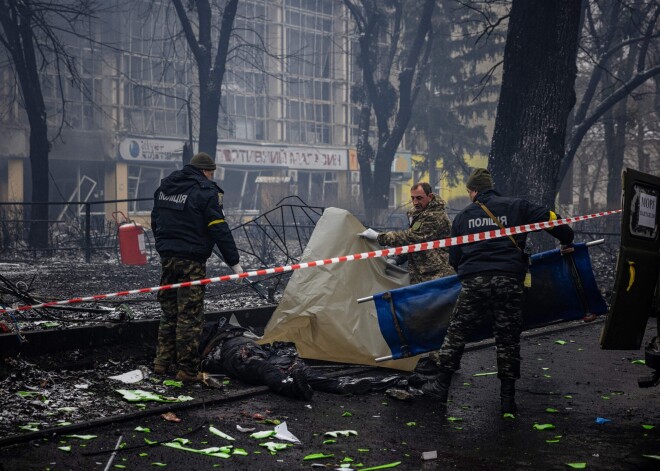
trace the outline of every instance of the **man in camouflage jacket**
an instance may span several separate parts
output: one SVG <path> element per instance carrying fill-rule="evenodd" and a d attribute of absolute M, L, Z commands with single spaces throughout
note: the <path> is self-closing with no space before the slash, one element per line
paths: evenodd
<path fill-rule="evenodd" d="M 418 182 L 411 189 L 411 198 L 414 208 L 408 212 L 409 223 L 409 229 L 402 231 L 391 231 L 378 234 L 369 229 L 360 235 L 376 241 L 382 246 L 394 247 L 432 241 L 449 237 L 451 227 L 451 223 L 445 211 L 445 202 L 433 194 L 430 185 L 425 182 Z M 454 274 L 454 271 L 448 262 L 448 254 L 445 249 L 434 249 L 407 254 L 409 272 L 411 284 L 415 284 Z"/>

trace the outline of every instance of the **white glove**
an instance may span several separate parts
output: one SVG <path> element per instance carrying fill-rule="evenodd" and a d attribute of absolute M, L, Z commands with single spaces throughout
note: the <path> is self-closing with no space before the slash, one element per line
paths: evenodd
<path fill-rule="evenodd" d="M 244 272 L 244 271 L 240 264 L 236 264 L 232 266 L 231 267 L 235 274 L 239 274 Z"/>
<path fill-rule="evenodd" d="M 369 228 L 362 232 L 357 234 L 359 236 L 366 239 L 376 241 L 378 237 L 379 233 L 370 228 Z"/>

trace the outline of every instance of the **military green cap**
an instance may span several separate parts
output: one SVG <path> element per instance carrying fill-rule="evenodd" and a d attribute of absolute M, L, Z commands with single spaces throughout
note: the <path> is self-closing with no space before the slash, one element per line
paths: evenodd
<path fill-rule="evenodd" d="M 479 192 L 489 189 L 493 188 L 493 182 L 492 177 L 490 173 L 487 169 L 483 168 L 476 168 L 470 175 L 467 180 L 466 185 L 468 189 Z"/>
<path fill-rule="evenodd" d="M 214 161 L 209 154 L 204 152 L 200 152 L 193 156 L 190 162 L 190 164 L 198 169 L 203 170 L 216 170 L 216 165 Z"/>

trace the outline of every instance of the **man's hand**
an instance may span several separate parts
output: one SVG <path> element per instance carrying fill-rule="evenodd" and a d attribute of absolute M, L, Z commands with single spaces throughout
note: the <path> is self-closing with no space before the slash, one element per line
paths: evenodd
<path fill-rule="evenodd" d="M 572 243 L 571 244 L 563 245 L 561 246 L 560 251 L 561 255 L 565 255 L 571 253 L 572 253 L 575 251 L 574 246 Z"/>
<path fill-rule="evenodd" d="M 362 232 L 357 234 L 359 236 L 366 239 L 376 241 L 378 237 L 379 233 L 370 228 L 369 228 Z"/>
<path fill-rule="evenodd" d="M 239 274 L 244 272 L 244 271 L 240 264 L 236 264 L 230 267 L 235 274 Z"/>

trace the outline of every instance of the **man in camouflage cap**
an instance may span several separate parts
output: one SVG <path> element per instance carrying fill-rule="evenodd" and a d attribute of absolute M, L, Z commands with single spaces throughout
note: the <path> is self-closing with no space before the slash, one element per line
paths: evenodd
<path fill-rule="evenodd" d="M 208 154 L 201 152 L 192 157 L 190 164 L 164 178 L 154 194 L 154 207 L 151 215 L 152 225 L 157 250 L 161 258 L 162 267 L 161 286 L 206 278 L 206 260 L 211 256 L 213 247 L 217 245 L 225 261 L 236 274 L 244 271 L 239 263 L 239 254 L 232 235 L 223 213 L 222 204 L 223 191 L 211 180 L 217 165 Z M 198 350 L 203 323 L 204 286 L 189 287 L 159 291 L 158 296 L 162 311 L 159 329 L 157 353 L 154 363 L 154 371 L 158 374 L 165 374 L 171 366 L 177 366 L 176 378 L 185 381 L 199 381 L 200 356 Z"/>
<path fill-rule="evenodd" d="M 378 233 L 371 228 L 357 235 L 365 238 L 376 241 L 382 246 L 394 247 L 432 241 L 447 238 L 450 232 L 451 223 L 445 211 L 445 202 L 433 194 L 430 184 L 424 182 L 417 182 L 411 188 L 411 197 L 413 209 L 408 212 L 409 224 L 409 229 L 402 231 L 394 231 Z M 448 255 L 446 249 L 435 249 L 406 254 L 411 284 L 415 284 L 454 274 L 454 271 L 448 263 Z"/>

